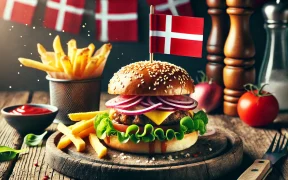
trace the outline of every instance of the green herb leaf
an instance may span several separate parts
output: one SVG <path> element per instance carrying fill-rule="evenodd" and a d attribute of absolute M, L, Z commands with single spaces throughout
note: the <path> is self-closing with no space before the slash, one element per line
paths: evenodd
<path fill-rule="evenodd" d="M 12 148 L 5 146 L 0 146 L 0 162 L 8 161 L 14 159 L 17 155 L 19 153 L 27 151 L 25 150 L 27 149 L 16 150 Z"/>
<path fill-rule="evenodd" d="M 44 137 L 47 133 L 47 132 L 46 130 L 43 134 L 39 135 L 31 134 L 33 133 L 28 134 L 24 137 L 24 141 L 26 145 L 31 146 L 36 146 L 41 143 Z"/>

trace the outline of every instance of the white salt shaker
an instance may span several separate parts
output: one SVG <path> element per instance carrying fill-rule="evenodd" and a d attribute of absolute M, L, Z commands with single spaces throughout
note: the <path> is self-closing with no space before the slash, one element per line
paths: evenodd
<path fill-rule="evenodd" d="M 279 103 L 280 110 L 284 111 L 288 110 L 288 43 L 288 4 L 286 0 L 282 2 L 278 0 L 275 2 L 271 2 L 264 5 L 263 9 L 263 13 L 265 21 L 264 27 L 265 27 L 267 35 L 266 47 L 264 57 L 260 71 L 259 76 L 259 85 L 270 84 L 263 89 L 273 94 L 277 99 Z"/>

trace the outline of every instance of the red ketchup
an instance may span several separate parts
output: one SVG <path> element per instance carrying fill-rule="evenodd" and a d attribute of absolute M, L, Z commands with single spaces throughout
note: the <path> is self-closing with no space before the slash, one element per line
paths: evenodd
<path fill-rule="evenodd" d="M 31 115 L 40 114 L 44 114 L 52 112 L 52 111 L 49 110 L 45 108 L 39 107 L 28 105 L 22 105 L 24 106 L 20 106 L 10 111 L 10 113 L 18 115 Z"/>

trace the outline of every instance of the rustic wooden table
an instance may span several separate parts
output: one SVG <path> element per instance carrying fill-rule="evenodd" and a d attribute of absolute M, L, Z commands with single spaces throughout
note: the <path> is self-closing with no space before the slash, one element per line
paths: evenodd
<path fill-rule="evenodd" d="M 51 179 L 71 179 L 51 169 L 45 161 L 45 140 L 41 146 L 31 148 L 23 144 L 23 138 L 12 128 L 11 128 L 1 116 L 0 121 L 0 144 L 18 149 L 21 148 L 25 148 L 29 149 L 29 152 L 25 154 L 20 154 L 18 158 L 8 162 L 4 162 L 0 163 L 0 179 L 13 179 L 17 180 L 28 179 L 43 179 L 46 174 Z M 235 179 L 256 159 L 262 157 L 271 142 L 273 137 L 276 132 L 284 134 L 288 132 L 288 114 L 282 114 L 281 113 L 274 124 L 264 129 L 262 128 L 252 128 L 242 123 L 240 119 L 226 116 L 224 115 L 213 115 L 209 116 L 209 124 L 223 127 L 231 130 L 240 136 L 244 144 L 244 158 L 241 167 L 234 171 L 224 177 L 226 179 Z M 49 103 L 49 96 L 47 92 L 0 92 L 0 107 L 19 104 L 30 103 Z M 267 179 L 275 180 L 280 179 L 288 179 L 288 162 L 287 158 L 279 162 L 268 177 Z M 104 102 L 111 97 L 103 93 L 101 96 L 101 101 L 100 106 L 102 110 L 104 107 Z M 56 125 L 54 124 L 48 128 L 50 134 L 56 130 Z M 38 167 L 34 166 L 37 161 Z"/>

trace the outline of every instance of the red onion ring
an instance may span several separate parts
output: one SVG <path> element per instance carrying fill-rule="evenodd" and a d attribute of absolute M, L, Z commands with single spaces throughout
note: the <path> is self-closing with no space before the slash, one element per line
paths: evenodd
<path fill-rule="evenodd" d="M 170 96 L 172 97 L 168 96 L 163 96 L 162 98 L 169 102 L 182 105 L 189 105 L 194 103 L 194 99 L 191 99 L 193 98 L 186 96 L 181 95 L 177 96 Z M 179 99 L 179 97 L 183 99 L 184 97 L 184 100 L 177 100 L 178 97 Z"/>
<path fill-rule="evenodd" d="M 162 105 L 162 103 L 158 103 L 156 104 L 155 104 L 149 107 L 143 109 L 137 110 L 132 110 L 118 109 L 116 108 L 114 109 L 120 113 L 127 115 L 140 115 L 145 113 L 156 109 Z"/>
<path fill-rule="evenodd" d="M 195 102 L 192 104 L 186 105 L 182 105 L 169 102 L 165 100 L 161 97 L 157 97 L 160 101 L 167 105 L 174 107 L 178 109 L 185 110 L 192 110 L 196 108 L 198 104 L 197 101 L 193 101 Z"/>
<path fill-rule="evenodd" d="M 175 109 L 176 108 L 169 106 L 165 106 L 163 105 L 157 108 L 157 109 L 161 110 L 170 111 L 174 111 Z M 147 101 L 150 105 L 152 105 L 157 104 L 153 102 L 151 97 L 149 97 L 148 96 Z M 159 103 L 159 102 L 160 101 L 156 102 Z"/>
<path fill-rule="evenodd" d="M 114 108 L 125 109 L 138 105 L 144 98 L 145 97 L 141 97 L 135 101 L 131 103 L 124 104 L 116 106 L 114 106 Z"/>
<path fill-rule="evenodd" d="M 126 98 L 125 96 L 125 98 L 121 96 L 117 96 L 117 97 L 111 99 L 105 103 L 105 106 L 109 108 L 113 108 L 113 107 L 127 103 L 139 97 L 140 96 L 133 96 L 129 98 L 128 97 Z"/>
<path fill-rule="evenodd" d="M 147 97 L 143 99 L 140 103 L 141 105 L 145 107 L 149 107 L 150 105 L 147 101 Z"/>

